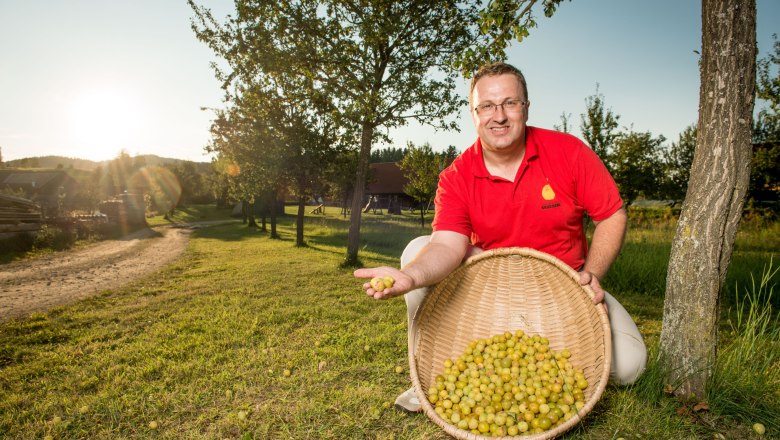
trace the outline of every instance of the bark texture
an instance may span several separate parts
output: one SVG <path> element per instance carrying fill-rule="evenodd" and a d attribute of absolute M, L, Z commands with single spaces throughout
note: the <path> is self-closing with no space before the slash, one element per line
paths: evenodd
<path fill-rule="evenodd" d="M 700 98 L 697 142 L 688 189 L 683 205 L 672 247 L 668 271 L 660 347 L 662 359 L 666 362 L 670 372 L 669 383 L 677 386 L 677 395 L 703 397 L 716 355 L 719 296 L 729 265 L 749 181 L 752 148 L 751 133 L 756 71 L 756 0 L 702 0 L 702 45 Z"/>
<path fill-rule="evenodd" d="M 365 194 L 366 178 L 368 171 L 374 130 L 374 126 L 368 123 L 364 123 L 362 127 L 361 142 L 356 179 L 351 206 L 350 219 L 350 225 L 348 233 L 347 248 L 347 252 L 345 260 L 345 265 L 357 265 L 360 240 L 360 230 L 363 198 Z"/>

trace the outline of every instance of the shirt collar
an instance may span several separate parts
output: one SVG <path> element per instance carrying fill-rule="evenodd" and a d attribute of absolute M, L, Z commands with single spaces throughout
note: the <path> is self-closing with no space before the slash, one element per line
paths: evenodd
<path fill-rule="evenodd" d="M 474 153 L 473 158 L 475 162 L 475 166 L 472 167 L 473 173 L 476 177 L 490 177 L 490 174 L 487 169 L 484 160 L 481 140 L 479 137 L 473 146 Z M 526 144 L 525 155 L 520 166 L 522 168 L 525 164 L 538 157 L 538 147 L 536 143 L 536 139 L 533 126 L 526 126 Z"/>

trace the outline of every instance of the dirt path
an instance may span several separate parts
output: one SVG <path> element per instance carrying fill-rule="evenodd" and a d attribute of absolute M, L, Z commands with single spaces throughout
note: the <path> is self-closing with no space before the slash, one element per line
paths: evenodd
<path fill-rule="evenodd" d="M 74 302 L 104 290 L 120 287 L 139 277 L 160 269 L 180 256 L 186 248 L 192 229 L 224 222 L 200 222 L 183 225 L 159 227 L 137 231 L 120 239 L 104 241 L 78 250 L 62 252 L 38 259 L 14 262 L 0 267 L 0 322 L 16 317 L 23 317 L 31 313 Z"/>

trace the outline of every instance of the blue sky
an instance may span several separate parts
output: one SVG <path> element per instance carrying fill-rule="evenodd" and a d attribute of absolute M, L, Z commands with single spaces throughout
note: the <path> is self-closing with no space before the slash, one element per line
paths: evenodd
<path fill-rule="evenodd" d="M 192 13 L 184 0 L 136 0 L 130 3 L 116 0 L 1 0 L 0 5 L 0 144 L 4 160 L 43 155 L 60 155 L 98 160 L 113 158 L 122 149 L 134 154 L 151 154 L 200 161 L 210 160 L 202 148 L 208 143 L 211 113 L 200 108 L 221 106 L 221 90 L 208 63 L 216 60 L 210 50 L 196 39 L 188 24 Z M 692 0 L 575 0 L 563 3 L 553 18 L 540 17 L 529 38 L 509 48 L 508 61 L 520 68 L 527 77 L 531 102 L 529 124 L 546 128 L 559 123 L 562 112 L 570 113 L 574 133 L 578 135 L 580 115 L 585 109 L 585 98 L 595 93 L 597 82 L 608 107 L 620 116 L 621 126 L 668 137 L 667 143 L 676 140 L 679 133 L 697 119 L 699 82 L 698 57 L 693 51 L 700 48 L 700 2 Z M 438 133 L 429 128 L 412 125 L 390 132 L 396 146 L 429 142 L 437 151 L 453 144 L 461 151 L 476 139 L 467 108 L 455 117 L 462 132 Z M 771 50 L 772 33 L 780 33 L 780 0 L 758 0 L 757 37 L 761 57 Z M 218 15 L 231 12 L 232 1 L 205 0 L 198 2 L 213 8 Z M 464 95 L 468 92 L 465 79 L 459 88 Z"/>

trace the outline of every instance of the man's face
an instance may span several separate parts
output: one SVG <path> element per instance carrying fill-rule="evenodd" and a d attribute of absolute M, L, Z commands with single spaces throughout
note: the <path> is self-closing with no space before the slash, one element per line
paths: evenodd
<path fill-rule="evenodd" d="M 495 112 L 490 115 L 472 110 L 472 116 L 477 133 L 481 141 L 483 149 L 496 152 L 510 150 L 524 145 L 526 124 L 528 116 L 528 109 L 527 104 L 514 111 L 508 111 L 502 106 L 496 107 Z M 517 77 L 511 74 L 482 77 L 476 84 L 472 93 L 472 109 L 486 104 L 501 104 L 509 100 L 515 100 L 526 101 L 526 96 L 521 84 Z"/>

